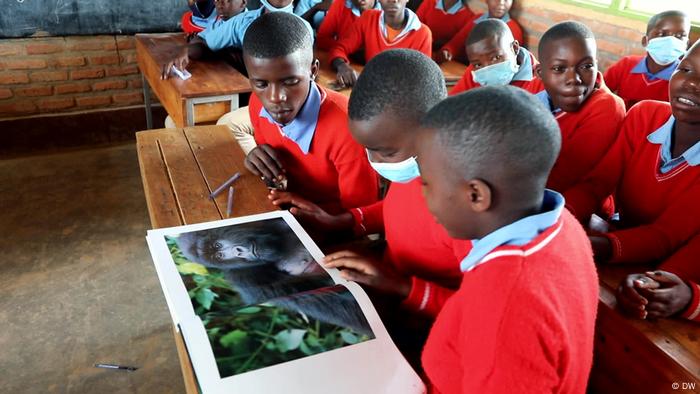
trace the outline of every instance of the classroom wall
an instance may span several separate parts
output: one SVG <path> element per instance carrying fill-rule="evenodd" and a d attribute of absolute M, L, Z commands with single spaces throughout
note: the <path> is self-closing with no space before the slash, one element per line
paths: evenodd
<path fill-rule="evenodd" d="M 98 108 L 114 108 L 143 104 L 140 75 L 136 64 L 135 41 L 133 36 L 88 36 L 86 37 L 54 37 L 0 40 L 0 119 L 30 115 L 88 110 Z"/>

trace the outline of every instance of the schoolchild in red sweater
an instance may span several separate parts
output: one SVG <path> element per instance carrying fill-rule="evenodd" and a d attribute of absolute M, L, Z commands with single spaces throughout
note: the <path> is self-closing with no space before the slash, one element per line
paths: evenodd
<path fill-rule="evenodd" d="M 435 59 L 439 64 L 445 61 L 456 60 L 466 62 L 465 43 L 470 33 L 476 25 L 490 18 L 500 19 L 508 25 L 515 39 L 520 43 L 524 43 L 524 38 L 522 29 L 516 20 L 510 18 L 509 13 L 513 0 L 486 0 L 488 8 L 487 12 L 476 16 L 472 21 L 466 24 L 452 39 L 442 46 L 440 50 L 436 54 Z"/>
<path fill-rule="evenodd" d="M 423 352 L 422 363 L 433 393 L 585 393 L 592 361 L 594 328 L 598 299 L 598 282 L 591 251 L 582 227 L 564 207 L 564 199 L 560 194 L 545 188 L 547 177 L 559 150 L 561 137 L 554 118 L 534 97 L 521 89 L 510 86 L 477 88 L 447 99 L 432 108 L 423 121 L 417 146 L 424 193 L 429 209 L 452 237 L 473 240 L 473 248 L 460 264 L 464 276 L 459 290 L 447 301 L 435 321 Z"/>
<path fill-rule="evenodd" d="M 364 149 L 353 140 L 347 128 L 347 100 L 344 96 L 324 89 L 313 82 L 318 72 L 318 61 L 313 58 L 311 34 L 301 19 L 291 14 L 275 12 L 265 14 L 252 23 L 246 32 L 243 45 L 243 55 L 253 93 L 249 105 L 250 117 L 255 131 L 254 135 L 257 145 L 246 157 L 245 165 L 251 172 L 268 180 L 287 181 L 287 193 L 312 201 L 330 212 L 336 214 L 377 201 L 378 195 L 377 178 L 367 162 Z"/>
<path fill-rule="evenodd" d="M 546 89 L 536 95 L 543 104 L 550 109 L 559 124 L 562 136 L 562 144 L 561 151 L 548 180 L 547 187 L 563 193 L 578 183 L 591 171 L 613 143 L 625 115 L 624 103 L 604 86 L 602 75 L 598 72 L 596 58 L 596 40 L 588 27 L 578 22 L 569 21 L 554 25 L 542 36 L 539 46 L 539 56 L 540 64 L 536 66 L 536 71 Z"/>
<path fill-rule="evenodd" d="M 380 3 L 376 0 L 334 0 L 318 30 L 315 44 L 319 49 L 328 50 L 335 46 L 336 42 L 349 34 L 353 24 L 361 15 L 365 11 L 372 9 L 381 10 Z"/>
<path fill-rule="evenodd" d="M 348 56 L 359 49 L 364 47 L 365 60 L 368 61 L 384 50 L 402 48 L 419 50 L 428 56 L 431 56 L 432 37 L 430 29 L 419 20 L 415 13 L 405 7 L 409 0 L 378 0 L 383 10 L 371 10 L 364 12 L 354 24 L 348 36 L 342 38 L 329 53 L 333 68 L 337 71 L 337 81 L 344 86 L 353 86 L 357 78 L 357 74 L 349 64 Z"/>
<path fill-rule="evenodd" d="M 670 80 L 670 103 L 649 100 L 640 102 L 630 109 L 614 145 L 587 179 L 566 194 L 568 203 L 572 210 L 583 223 L 587 222 L 599 201 L 613 191 L 620 218 L 607 233 L 591 233 L 590 238 L 597 261 L 615 264 L 660 264 L 660 269 L 675 272 L 691 281 L 698 271 L 697 254 L 685 252 L 686 247 L 697 251 L 697 240 L 691 242 L 700 232 L 700 127 L 700 44 L 696 43 L 687 53 Z M 678 298 L 686 301 L 660 312 L 661 307 L 642 311 L 656 318 L 679 313 L 690 302 L 687 291 L 680 285 L 671 290 L 660 291 L 658 295 L 637 293 L 631 282 L 623 282 L 621 290 L 625 297 L 640 295 L 651 305 Z"/>
<path fill-rule="evenodd" d="M 519 87 L 533 94 L 538 93 L 544 89 L 542 82 L 535 73 L 535 67 L 538 63 L 534 56 L 527 50 L 519 45 L 518 41 L 514 39 L 510 30 L 504 22 L 496 19 L 489 19 L 477 25 L 470 34 L 466 44 L 466 48 L 469 64 L 463 76 L 450 91 L 451 96 L 481 86 L 510 85 Z"/>
<path fill-rule="evenodd" d="M 450 40 L 465 26 L 472 21 L 475 16 L 471 9 L 468 7 L 467 0 L 423 0 L 416 11 L 418 18 L 430 28 L 433 38 L 433 49 L 439 49 Z"/>
<path fill-rule="evenodd" d="M 668 82 L 679 61 L 688 46 L 688 36 L 690 32 L 690 20 L 686 14 L 680 11 L 666 11 L 653 16 L 649 21 L 646 33 L 642 38 L 642 45 L 646 48 L 647 56 L 632 55 L 624 57 L 608 68 L 605 74 L 605 81 L 610 90 L 614 92 L 622 98 L 628 109 L 637 102 L 648 99 L 663 101 L 668 101 Z"/>

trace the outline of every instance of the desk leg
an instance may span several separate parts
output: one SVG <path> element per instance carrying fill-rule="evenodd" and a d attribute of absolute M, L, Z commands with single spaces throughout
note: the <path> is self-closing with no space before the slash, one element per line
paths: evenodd
<path fill-rule="evenodd" d="M 141 73 L 144 98 L 146 117 L 147 129 L 152 129 L 153 127 L 152 111 L 151 102 L 151 96 L 150 87 L 147 80 L 143 74 Z"/>
<path fill-rule="evenodd" d="M 186 126 L 194 126 L 195 122 L 194 117 L 194 108 L 195 100 L 191 99 L 187 99 L 185 103 L 186 114 L 185 125 Z"/>
<path fill-rule="evenodd" d="M 239 108 L 239 94 L 235 94 L 231 96 L 230 106 L 230 110 L 231 112 Z"/>

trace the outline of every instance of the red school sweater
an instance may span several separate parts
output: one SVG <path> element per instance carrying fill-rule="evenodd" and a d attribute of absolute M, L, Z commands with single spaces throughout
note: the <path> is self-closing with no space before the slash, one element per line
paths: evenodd
<path fill-rule="evenodd" d="M 700 256 L 700 233 L 692 238 L 688 243 L 683 246 L 659 266 L 659 269 L 671 272 L 675 274 L 685 281 L 690 287 L 693 293 L 691 301 L 687 308 L 681 312 L 680 316 L 700 323 L 700 259 L 697 258 Z"/>
<path fill-rule="evenodd" d="M 322 98 L 317 126 L 311 143 L 309 153 L 305 154 L 294 141 L 284 136 L 279 126 L 260 116 L 262 104 L 256 95 L 250 95 L 249 112 L 254 131 L 254 135 L 257 145 L 269 144 L 278 154 L 287 173 L 288 181 L 288 191 L 293 192 L 317 204 L 329 212 L 336 214 L 355 207 L 368 205 L 378 199 L 378 181 L 374 171 L 367 161 L 365 150 L 352 138 L 347 125 L 347 97 L 319 86 Z"/>
<path fill-rule="evenodd" d="M 442 43 L 446 43 L 476 16 L 467 5 L 463 4 L 462 8 L 454 14 L 450 14 L 443 10 L 436 8 L 437 0 L 423 0 L 416 12 L 419 19 L 430 28 L 434 42 Z M 460 2 L 463 0 L 456 0 Z"/>
<path fill-rule="evenodd" d="M 626 117 L 616 141 L 604 158 L 585 180 L 565 194 L 567 204 L 581 221 L 585 223 L 601 201 L 614 192 L 616 206 L 620 214 L 620 230 L 602 234 L 610 239 L 613 251 L 611 263 L 636 263 L 661 262 L 679 249 L 692 237 L 700 232 L 700 166 L 690 166 L 684 163 L 664 174 L 660 174 L 661 145 L 649 142 L 646 137 L 666 123 L 671 115 L 671 104 L 655 101 L 643 101 L 634 106 Z M 688 260 L 687 264 L 697 265 L 697 256 Z"/>
<path fill-rule="evenodd" d="M 582 228 L 568 211 L 564 210 L 558 222 L 524 246 L 500 246 L 485 256 L 481 264 L 465 274 L 459 290 L 447 301 L 432 327 L 422 355 L 422 364 L 430 382 L 432 393 L 585 393 L 593 355 L 594 326 L 598 301 L 598 281 L 589 242 Z"/>
<path fill-rule="evenodd" d="M 452 39 L 443 46 L 440 50 L 447 50 L 452 54 L 453 58 L 466 60 L 465 44 L 468 37 L 478 20 L 484 13 L 478 15 L 462 28 L 458 33 L 454 35 Z M 512 17 L 506 23 L 510 29 L 515 39 L 520 43 L 524 43 L 523 38 L 523 31 L 519 24 Z"/>
<path fill-rule="evenodd" d="M 359 17 L 353 14 L 352 10 L 347 7 L 345 0 L 334 0 L 322 22 L 318 30 L 316 40 L 316 45 L 319 49 L 326 50 L 330 50 L 336 43 L 340 39 L 348 35 L 352 25 Z"/>
<path fill-rule="evenodd" d="M 348 35 L 337 42 L 330 52 L 329 59 L 333 60 L 337 58 L 340 58 L 349 63 L 348 55 L 354 53 L 359 49 L 364 47 L 365 53 L 365 60 L 368 61 L 375 56 L 384 50 L 401 48 L 418 50 L 430 58 L 431 54 L 432 38 L 430 30 L 424 23 L 419 30 L 414 30 L 399 38 L 391 42 L 387 42 L 386 38 L 381 31 L 381 24 L 384 23 L 380 19 L 383 14 L 381 10 L 368 10 L 363 13 L 352 26 Z"/>
<path fill-rule="evenodd" d="M 434 318 L 445 302 L 456 290 L 462 277 L 459 264 L 471 248 L 471 242 L 452 239 L 443 227 L 439 225 L 429 211 L 421 190 L 421 180 L 418 178 L 408 183 L 391 183 L 385 199 L 370 206 L 352 210 L 357 221 L 362 223 L 369 230 L 384 231 L 387 245 L 383 259 L 385 264 L 390 264 L 400 273 L 411 277 L 412 283 L 411 291 L 402 304 L 406 308 Z"/>
<path fill-rule="evenodd" d="M 524 80 L 515 80 L 511 81 L 510 85 L 519 87 L 533 94 L 536 94 L 544 89 L 544 86 L 541 80 L 536 76 L 535 67 L 538 63 L 533 54 L 528 52 L 533 69 L 532 70 L 532 79 L 528 81 Z M 452 96 L 477 87 L 481 87 L 482 86 L 474 81 L 472 73 L 474 69 L 473 65 L 469 65 L 461 79 L 457 83 L 450 91 L 448 95 Z"/>
<path fill-rule="evenodd" d="M 642 100 L 648 100 L 669 101 L 669 81 L 662 79 L 656 79 L 650 82 L 644 73 L 631 73 L 632 69 L 641 61 L 646 58 L 644 56 L 632 55 L 624 57 L 608 68 L 604 75 L 605 82 L 609 89 L 614 92 L 624 100 L 627 108 Z"/>
<path fill-rule="evenodd" d="M 551 172 L 547 183 L 547 187 L 562 193 L 580 182 L 595 166 L 603 157 L 615 140 L 625 116 L 625 107 L 623 101 L 602 85 L 592 93 L 577 112 L 560 112 L 554 115 L 561 130 L 562 140 L 560 153 Z M 599 72 L 598 79 L 602 82 L 602 77 Z"/>

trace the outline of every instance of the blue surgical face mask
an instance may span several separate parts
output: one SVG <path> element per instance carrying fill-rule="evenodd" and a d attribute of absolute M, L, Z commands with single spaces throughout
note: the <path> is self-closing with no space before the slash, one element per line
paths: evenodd
<path fill-rule="evenodd" d="M 366 152 L 371 166 L 378 174 L 392 182 L 407 183 L 420 176 L 418 165 L 415 156 L 398 163 L 386 163 L 372 162 L 369 151 Z"/>
<path fill-rule="evenodd" d="M 473 80 L 483 86 L 501 86 L 509 84 L 519 69 L 515 59 L 512 58 L 505 61 L 487 66 L 474 71 L 472 71 Z"/>
<path fill-rule="evenodd" d="M 663 37 L 655 38 L 648 41 L 646 48 L 646 50 L 650 57 L 658 64 L 664 66 L 669 65 L 679 59 L 685 52 L 687 48 L 687 41 L 681 40 L 674 36 L 665 36 Z"/>
<path fill-rule="evenodd" d="M 293 2 L 290 2 L 290 4 L 282 8 L 277 8 L 272 5 L 266 0 L 260 0 L 262 5 L 269 11 L 272 12 L 282 12 L 293 13 L 294 6 Z"/>
<path fill-rule="evenodd" d="M 209 17 L 214 10 L 215 6 L 214 0 L 211 0 L 200 6 L 200 3 L 196 2 L 189 6 L 189 7 L 192 12 L 193 16 L 205 19 Z"/>

